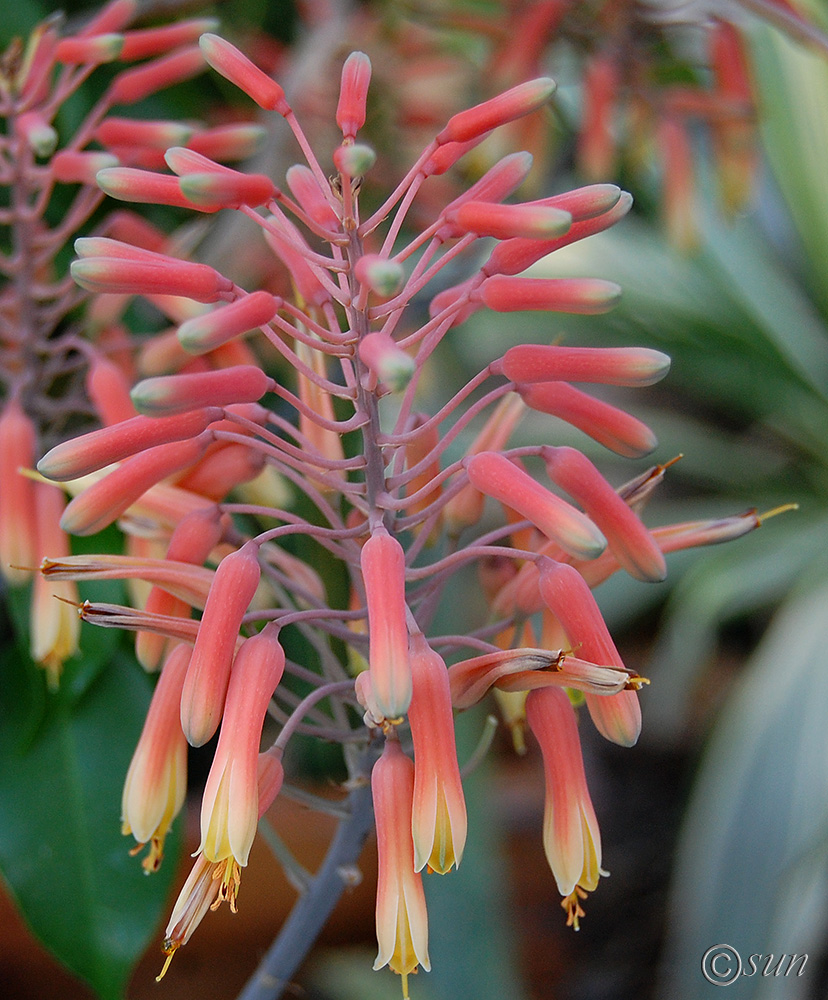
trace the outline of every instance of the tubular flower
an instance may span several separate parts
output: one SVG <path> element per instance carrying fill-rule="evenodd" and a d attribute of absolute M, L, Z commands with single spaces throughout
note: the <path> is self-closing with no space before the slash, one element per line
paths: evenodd
<path fill-rule="evenodd" d="M 142 864 L 146 872 L 156 871 L 161 864 L 164 840 L 171 824 L 184 802 L 187 782 L 186 766 L 187 756 L 187 743 L 181 728 L 179 706 L 191 650 L 187 644 L 179 644 L 172 651 L 165 662 L 156 686 L 144 726 L 127 774 L 122 797 L 122 831 L 125 835 L 132 834 L 138 842 L 137 851 L 150 842 L 150 849 Z"/>
<path fill-rule="evenodd" d="M 165 931 L 163 950 L 167 957 L 157 981 L 163 978 L 176 951 L 186 944 L 209 910 L 215 910 L 226 900 L 229 904 L 232 912 L 236 913 L 236 895 L 238 890 L 240 875 L 238 865 L 232 866 L 229 881 L 224 881 L 227 874 L 227 865 L 225 861 L 213 862 L 200 852 L 177 898 Z M 258 818 L 262 817 L 279 793 L 283 780 L 283 770 L 280 752 L 272 750 L 258 754 L 257 763 Z"/>
<path fill-rule="evenodd" d="M 542 750 L 546 783 L 544 822 L 544 847 L 567 913 L 567 925 L 578 929 L 580 919 L 584 914 L 580 901 L 596 888 L 601 873 L 601 844 L 598 824 L 587 788 L 574 709 L 565 691 L 549 687 L 529 692 L 526 701 L 526 720 Z"/>
<path fill-rule="evenodd" d="M 378 874 L 376 921 L 379 950 L 373 967 L 376 971 L 387 965 L 402 977 L 403 997 L 408 997 L 407 979 L 420 965 L 429 972 L 427 915 L 421 877 L 414 869 L 414 852 L 411 835 L 412 823 L 412 800 L 414 792 L 414 766 L 395 739 L 387 739 L 382 756 L 374 766 L 371 779 L 377 835 L 379 869 Z"/>
<path fill-rule="evenodd" d="M 414 782 L 412 816 L 412 834 L 416 872 L 428 865 L 430 870 L 443 874 L 460 863 L 465 843 L 467 826 L 466 810 L 456 753 L 449 677 L 443 659 L 431 649 L 422 633 L 416 633 L 411 639 L 411 659 L 413 692 L 408 714 L 414 748 Z"/>
<path fill-rule="evenodd" d="M 246 867 L 258 817 L 257 758 L 263 722 L 267 707 L 284 670 L 285 656 L 273 625 L 269 625 L 259 634 L 243 642 L 233 662 L 219 740 L 202 799 L 200 852 L 211 862 L 227 862 L 229 874 L 235 866 Z"/>

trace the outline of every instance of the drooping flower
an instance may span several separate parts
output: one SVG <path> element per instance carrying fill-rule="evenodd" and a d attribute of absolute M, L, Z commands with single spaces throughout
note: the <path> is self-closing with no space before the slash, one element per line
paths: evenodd
<path fill-rule="evenodd" d="M 379 950 L 373 966 L 376 971 L 387 965 L 402 978 L 403 996 L 408 997 L 407 978 L 420 966 L 430 972 L 427 913 L 421 877 L 414 869 L 414 850 L 412 842 L 412 802 L 414 791 L 414 765 L 402 750 L 397 739 L 388 739 L 381 757 L 374 766 L 371 779 L 377 834 L 378 856 L 378 873 L 376 923 Z"/>
<path fill-rule="evenodd" d="M 563 900 L 562 905 L 567 913 L 567 924 L 578 929 L 580 917 L 584 915 L 580 902 L 595 888 L 602 873 L 600 832 L 587 787 L 574 708 L 564 690 L 548 687 L 530 692 L 526 700 L 526 719 L 542 750 L 546 783 L 543 839 L 545 852 Z"/>

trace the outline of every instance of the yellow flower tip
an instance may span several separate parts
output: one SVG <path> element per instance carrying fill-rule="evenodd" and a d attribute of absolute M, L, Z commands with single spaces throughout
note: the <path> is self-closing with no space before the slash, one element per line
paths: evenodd
<path fill-rule="evenodd" d="M 241 868 L 233 857 L 229 857 L 222 863 L 216 864 L 212 877 L 214 879 L 221 878 L 221 885 L 216 899 L 210 906 L 211 911 L 217 910 L 224 901 L 228 902 L 231 912 L 237 914 L 237 906 L 236 902 L 241 880 Z"/>
<path fill-rule="evenodd" d="M 561 905 L 567 914 L 566 927 L 572 927 L 577 932 L 580 928 L 579 920 L 585 916 L 585 912 L 581 905 L 581 900 L 585 900 L 589 894 L 580 887 L 576 885 L 573 891 L 561 901 Z"/>
<path fill-rule="evenodd" d="M 799 509 L 799 504 L 794 502 L 780 505 L 760 515 L 755 516 L 759 526 L 767 520 L 780 514 Z"/>
<path fill-rule="evenodd" d="M 163 954 L 167 955 L 161 971 L 156 978 L 156 982 L 160 982 L 164 978 L 174 956 L 179 947 L 179 943 L 167 938 L 162 945 Z"/>
<path fill-rule="evenodd" d="M 625 686 L 625 690 L 632 690 L 637 691 L 641 689 L 642 687 L 651 683 L 650 679 L 644 677 L 636 674 L 630 674 Z"/>

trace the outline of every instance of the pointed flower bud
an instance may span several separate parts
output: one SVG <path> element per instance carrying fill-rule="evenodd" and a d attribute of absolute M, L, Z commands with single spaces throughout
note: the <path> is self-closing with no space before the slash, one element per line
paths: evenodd
<path fill-rule="evenodd" d="M 257 290 L 232 302 L 187 320 L 179 326 L 177 336 L 180 343 L 187 352 L 196 355 L 206 353 L 248 332 L 269 323 L 277 313 L 281 303 L 280 299 L 263 290 Z"/>
<path fill-rule="evenodd" d="M 556 542 L 569 553 L 581 558 L 595 558 L 606 546 L 606 540 L 589 518 L 545 488 L 506 457 L 496 452 L 483 452 L 463 460 L 470 482 L 482 493 L 511 507 L 530 521 L 551 540 Z"/>
<path fill-rule="evenodd" d="M 339 147 L 334 151 L 333 158 L 336 168 L 343 174 L 350 177 L 360 177 L 366 174 L 373 166 L 376 161 L 376 153 L 371 147 L 362 143 L 356 143 L 352 145 L 344 145 Z"/>
<path fill-rule="evenodd" d="M 556 89 L 556 83 L 551 78 L 539 78 L 519 85 L 483 103 L 454 115 L 435 139 L 441 145 L 447 142 L 464 143 L 478 138 L 494 128 L 524 116 L 543 106 L 549 99 Z"/>
<path fill-rule="evenodd" d="M 179 185 L 183 195 L 195 205 L 208 207 L 237 208 L 241 206 L 257 207 L 268 204 L 275 196 L 277 189 L 271 180 L 266 175 L 224 170 L 222 172 L 188 173 L 180 178 Z"/>
<path fill-rule="evenodd" d="M 614 644 L 593 596 L 582 576 L 571 566 L 543 558 L 540 562 L 540 591 L 543 601 L 559 622 L 570 644 L 583 658 L 595 663 L 625 667 Z M 586 703 L 596 728 L 608 739 L 623 746 L 632 746 L 637 742 L 641 726 L 641 716 L 637 693 L 633 690 L 626 690 L 616 694 L 606 696 L 586 695 Z"/>
<path fill-rule="evenodd" d="M 364 53 L 356 51 L 350 54 L 343 64 L 339 99 L 336 112 L 336 121 L 345 139 L 353 140 L 360 128 L 364 125 L 366 113 L 366 102 L 371 76 L 371 63 L 369 57 Z"/>
<path fill-rule="evenodd" d="M 550 479 L 575 499 L 606 536 L 609 548 L 629 574 L 644 582 L 661 582 L 666 576 L 666 565 L 662 554 L 653 538 L 636 515 L 604 478 L 590 460 L 579 451 L 570 447 L 545 447 L 542 453 Z"/>
<path fill-rule="evenodd" d="M 223 410 L 218 407 L 208 407 L 172 417 L 153 418 L 140 415 L 88 433 L 55 446 L 37 464 L 38 471 L 47 478 L 57 481 L 76 479 L 149 448 L 175 441 L 185 440 L 200 434 L 212 423 L 223 417 Z"/>
<path fill-rule="evenodd" d="M 565 279 L 561 278 L 523 278 L 496 274 L 485 280 L 472 298 L 479 298 L 490 308 L 500 312 L 531 310 L 546 310 L 591 315 L 605 312 L 616 306 L 621 294 L 621 288 L 616 284 L 602 279 L 580 278 Z"/>
<path fill-rule="evenodd" d="M 526 702 L 526 720 L 542 750 L 546 783 L 543 838 L 545 852 L 567 912 L 567 925 L 578 929 L 578 919 L 584 915 L 580 903 L 586 893 L 596 889 L 601 873 L 601 843 L 599 827 L 586 783 L 575 711 L 566 693 L 560 689 L 547 688 L 530 692 Z"/>
<path fill-rule="evenodd" d="M 405 280 L 405 273 L 402 265 L 397 262 L 375 254 L 364 254 L 357 262 L 355 268 L 355 274 L 358 281 L 362 284 L 366 285 L 375 293 L 386 298 L 391 297 L 401 290 Z"/>
<path fill-rule="evenodd" d="M 79 36 L 63 38 L 58 42 L 55 51 L 55 61 L 67 65 L 83 65 L 90 66 L 104 64 L 118 59 L 122 52 L 124 43 L 124 36 L 118 32 L 84 37 Z"/>
<path fill-rule="evenodd" d="M 594 440 L 620 455 L 630 458 L 639 458 L 653 451 L 657 444 L 656 437 L 650 429 L 635 417 L 564 382 L 543 382 L 517 386 L 522 400 L 532 409 L 556 416 L 582 431 Z"/>
<path fill-rule="evenodd" d="M 116 167 L 119 162 L 117 157 L 108 153 L 100 152 L 80 152 L 65 150 L 61 150 L 53 156 L 50 165 L 54 179 L 61 183 L 82 184 L 91 186 L 95 185 L 97 173 L 101 170 Z"/>
<path fill-rule="evenodd" d="M 83 535 L 94 534 L 115 521 L 153 485 L 195 463 L 202 455 L 212 440 L 211 432 L 205 431 L 202 435 L 186 440 L 156 446 L 126 460 L 122 465 L 91 485 L 69 503 L 61 520 L 61 527 L 70 534 Z"/>
<path fill-rule="evenodd" d="M 187 745 L 180 723 L 180 699 L 191 651 L 187 644 L 178 644 L 166 660 L 154 692 L 142 731 L 127 774 L 122 795 L 122 834 L 133 834 L 140 847 L 150 842 L 150 849 L 142 864 L 146 872 L 156 871 L 162 861 L 164 840 L 172 822 L 184 803 L 187 783 Z"/>
<path fill-rule="evenodd" d="M 414 749 L 414 783 L 412 825 L 412 835 L 414 847 L 414 869 L 419 872 L 427 864 L 430 870 L 443 874 L 460 864 L 467 832 L 467 815 L 457 759 L 450 685 L 447 668 L 441 657 L 431 649 L 423 635 L 419 633 L 411 639 L 411 662 L 413 693 L 408 715 Z"/>
<path fill-rule="evenodd" d="M 670 358 L 660 351 L 644 348 L 596 348 L 549 345 L 521 344 L 509 349 L 494 369 L 516 383 L 533 383 L 551 381 L 583 382 L 627 386 L 645 386 L 653 384 L 665 376 L 670 368 Z"/>
<path fill-rule="evenodd" d="M 135 68 L 121 72 L 113 81 L 109 91 L 109 97 L 112 104 L 134 104 L 155 93 L 172 85 L 192 78 L 204 71 L 204 62 L 197 46 L 188 46 Z"/>
<path fill-rule="evenodd" d="M 389 720 L 400 720 L 408 710 L 412 693 L 411 668 L 409 658 L 405 595 L 405 557 L 401 544 L 382 527 L 374 532 L 362 548 L 360 560 L 365 590 L 369 629 L 369 668 L 375 700 L 383 716 Z"/>
<path fill-rule="evenodd" d="M 376 331 L 368 334 L 360 340 L 358 349 L 360 358 L 372 373 L 386 386 L 392 391 L 397 392 L 405 388 L 416 370 L 416 363 L 413 357 L 397 345 L 392 336 L 384 331 Z"/>
<path fill-rule="evenodd" d="M 247 542 L 242 548 L 229 554 L 219 563 L 205 606 L 182 694 L 181 705 L 182 727 L 190 745 L 200 746 L 209 740 L 218 727 L 223 710 L 232 662 L 241 623 L 259 584 L 260 572 L 257 546 Z"/>
<path fill-rule="evenodd" d="M 285 174 L 288 186 L 299 204 L 309 217 L 321 227 L 327 230 L 338 231 L 341 225 L 340 220 L 321 188 L 314 174 L 307 166 L 297 164 L 290 167 Z"/>
<path fill-rule="evenodd" d="M 143 59 L 164 53 L 190 43 L 196 42 L 201 34 L 206 31 L 215 30 L 219 22 L 214 18 L 200 18 L 180 21 L 172 24 L 156 26 L 144 29 L 130 30 L 124 34 L 124 43 L 121 58 L 129 61 Z"/>
<path fill-rule="evenodd" d="M 95 138 L 105 147 L 132 146 L 143 146 L 164 150 L 172 146 L 182 145 L 190 139 L 194 131 L 192 126 L 181 122 L 161 120 L 140 120 L 111 116 L 104 119 L 95 131 Z"/>
<path fill-rule="evenodd" d="M 96 175 L 96 181 L 101 190 L 112 198 L 123 201 L 174 206 L 195 209 L 205 212 L 217 211 L 219 206 L 197 205 L 185 197 L 181 191 L 178 178 L 172 175 L 157 173 L 153 171 L 129 167 L 110 167 L 102 170 Z"/>
<path fill-rule="evenodd" d="M 206 33 L 201 36 L 199 43 L 204 58 L 211 67 L 243 91 L 256 103 L 265 110 L 274 110 L 284 116 L 291 113 L 283 88 L 257 67 L 236 47 L 222 38 L 212 33 Z"/>
<path fill-rule="evenodd" d="M 86 379 L 86 391 L 102 423 L 109 425 L 137 416 L 129 394 L 129 384 L 123 370 L 115 363 L 109 359 L 96 354 L 90 364 Z"/>
<path fill-rule="evenodd" d="M 480 201 L 466 201 L 445 216 L 462 231 L 500 239 L 517 238 L 546 239 L 561 235 L 571 227 L 572 218 L 569 213 L 556 208 L 521 204 L 499 204 Z"/>
<path fill-rule="evenodd" d="M 388 739 L 380 759 L 373 768 L 371 780 L 377 836 L 378 868 L 376 926 L 379 949 L 373 968 L 377 971 L 387 965 L 402 977 L 403 995 L 407 996 L 407 978 L 420 965 L 429 972 L 427 913 L 421 875 L 415 872 L 412 838 L 412 803 L 414 791 L 414 765 L 403 752 L 398 741 Z"/>
<path fill-rule="evenodd" d="M 148 415 L 160 417 L 181 413 L 209 405 L 224 406 L 235 403 L 255 402 L 271 389 L 275 383 L 259 368 L 253 364 L 198 373 L 155 377 L 141 381 L 132 390 L 131 397 L 137 409 Z"/>
<path fill-rule="evenodd" d="M 16 134 L 26 143 L 36 156 L 44 158 L 50 156 L 56 149 L 59 137 L 57 131 L 50 125 L 39 111 L 32 110 L 23 113 L 14 118 L 14 126 Z"/>
<path fill-rule="evenodd" d="M 258 753 L 264 719 L 272 695 L 283 674 L 286 657 L 277 637 L 278 632 L 271 624 L 257 635 L 244 640 L 233 661 L 220 734 L 213 763 L 205 785 L 201 813 L 201 843 L 199 849 L 209 861 L 216 862 L 232 859 L 241 867 L 246 867 L 256 830 L 259 813 L 257 777 Z"/>
<path fill-rule="evenodd" d="M 203 303 L 215 302 L 232 292 L 233 283 L 210 266 L 198 263 L 171 259 L 171 263 L 152 260 L 130 260 L 121 258 L 89 257 L 71 262 L 70 271 L 77 284 L 90 291 L 116 293 L 170 295 L 187 297 Z"/>

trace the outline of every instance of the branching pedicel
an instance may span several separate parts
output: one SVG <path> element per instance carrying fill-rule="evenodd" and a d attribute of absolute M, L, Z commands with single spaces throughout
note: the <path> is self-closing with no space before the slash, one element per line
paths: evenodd
<path fill-rule="evenodd" d="M 379 850 L 376 969 L 387 964 L 403 978 L 429 962 L 422 870 L 444 873 L 460 862 L 466 837 L 466 814 L 454 743 L 453 714 L 495 691 L 519 731 L 524 719 L 542 747 L 548 780 L 544 843 L 570 925 L 578 926 L 584 900 L 601 876 L 601 837 L 586 785 L 570 690 L 580 692 L 599 731 L 618 744 L 633 745 L 639 734 L 638 676 L 624 666 L 589 589 L 622 567 L 640 580 L 662 580 L 666 551 L 738 537 L 760 523 L 755 514 L 646 531 L 637 514 L 664 474 L 663 465 L 614 490 L 585 456 L 571 447 L 507 445 L 526 407 L 561 417 L 620 455 L 639 457 L 655 448 L 655 437 L 638 420 L 569 383 L 647 386 L 666 374 L 669 359 L 655 350 L 522 345 L 509 349 L 430 415 L 416 411 L 417 390 L 446 332 L 480 307 L 602 313 L 615 303 L 620 289 L 602 280 L 541 280 L 519 276 L 534 260 L 623 219 L 632 199 L 613 185 L 599 184 L 525 204 L 506 204 L 532 166 L 528 153 L 507 155 L 416 236 L 404 236 L 407 211 L 429 177 L 444 172 L 497 126 L 540 110 L 555 87 L 550 79 L 533 80 L 451 118 L 381 207 L 362 219 L 358 183 L 373 162 L 372 150 L 355 140 L 364 120 L 371 63 L 359 52 L 345 61 L 336 118 L 344 139 L 333 153 L 334 177 L 317 161 L 281 88 L 227 41 L 207 33 L 199 41 L 207 63 L 289 124 L 307 162 L 287 171 L 288 195 L 267 177 L 235 171 L 182 146 L 167 150 L 168 174 L 114 166 L 98 173 L 100 187 L 116 198 L 239 211 L 252 219 L 293 281 L 294 297 L 245 290 L 211 267 L 107 238 L 81 239 L 72 273 L 81 287 L 107 293 L 181 297 L 204 305 L 177 327 L 184 371 L 138 382 L 131 394 L 139 413 L 54 449 L 38 465 L 44 476 L 69 483 L 74 496 L 61 521 L 67 531 L 88 535 L 111 523 L 165 539 L 162 554 L 55 558 L 42 564 L 48 579 L 139 578 L 154 585 L 144 610 L 85 603 L 80 614 L 88 622 L 136 630 L 140 662 L 162 673 L 124 791 L 123 829 L 150 846 L 146 869 L 160 864 L 165 833 L 183 801 L 185 740 L 200 746 L 222 727 L 202 804 L 200 852 L 167 926 L 165 949 L 171 957 L 221 899 L 233 907 L 258 820 L 282 787 L 282 749 L 297 728 L 342 742 L 350 776 L 349 813 L 326 862 L 282 934 L 294 952 L 286 964 L 278 939 L 266 970 L 281 983 L 291 975 L 331 906 L 312 902 L 335 897 L 370 825 L 369 770 Z M 458 571 L 476 563 L 491 616 L 475 632 L 426 638 L 437 606 Z M 315 567 L 280 548 L 282 538 L 304 534 L 346 566 L 353 592 L 349 608 L 331 607 Z M 427 321 L 412 320 L 410 306 L 445 268 L 486 236 L 496 241 L 485 263 L 460 284 L 433 294 Z M 231 489 L 264 469 L 277 470 L 315 511 L 312 521 L 275 497 L 253 503 L 225 499 Z M 266 374 L 246 342 L 251 331 L 264 338 L 293 373 L 294 385 Z M 279 633 L 292 628 L 307 638 L 319 659 L 316 670 L 285 657 Z M 446 453 L 480 415 L 486 421 L 464 457 L 448 462 Z M 488 531 L 480 527 L 485 496 L 502 505 L 507 523 Z M 258 752 L 266 712 L 283 724 L 274 746 Z M 301 703 L 279 683 L 284 671 L 312 687 Z M 365 726 L 355 730 L 345 704 L 359 700 Z M 565 500 L 523 467 L 540 464 Z M 236 344 L 249 363 L 227 365 L 226 345 Z M 279 401 L 274 409 L 259 401 L 269 393 Z M 395 408 L 379 402 L 397 392 Z M 460 660 L 447 669 L 441 653 Z"/>

